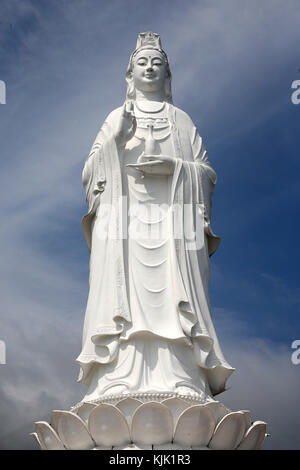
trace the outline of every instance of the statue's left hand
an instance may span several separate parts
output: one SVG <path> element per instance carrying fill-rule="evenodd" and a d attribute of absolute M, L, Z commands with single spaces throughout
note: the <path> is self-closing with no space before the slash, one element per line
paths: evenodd
<path fill-rule="evenodd" d="M 139 158 L 137 163 L 133 164 L 129 164 L 125 166 L 134 168 L 146 174 L 155 175 L 170 175 L 174 173 L 176 163 L 176 159 L 173 157 L 165 155 L 146 155 L 142 154 Z"/>

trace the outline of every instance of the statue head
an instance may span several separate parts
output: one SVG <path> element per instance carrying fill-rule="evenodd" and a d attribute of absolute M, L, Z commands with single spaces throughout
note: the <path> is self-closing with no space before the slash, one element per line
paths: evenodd
<path fill-rule="evenodd" d="M 127 88 L 126 99 L 135 99 L 135 92 L 136 88 L 147 92 L 163 90 L 164 100 L 172 104 L 171 79 L 171 73 L 167 56 L 161 46 L 160 36 L 158 34 L 151 32 L 139 33 L 139 35 L 135 51 L 131 55 L 126 74 Z"/>

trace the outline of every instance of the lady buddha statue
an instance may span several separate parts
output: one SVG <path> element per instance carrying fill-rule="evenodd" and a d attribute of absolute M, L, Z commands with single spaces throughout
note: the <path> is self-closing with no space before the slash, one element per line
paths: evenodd
<path fill-rule="evenodd" d="M 157 34 L 149 32 L 139 34 L 136 50 L 131 55 L 126 75 L 127 93 L 125 104 L 109 114 L 97 136 L 83 170 L 83 182 L 87 195 L 88 213 L 83 219 L 83 230 L 90 252 L 90 288 L 84 326 L 82 351 L 77 359 L 81 368 L 79 380 L 89 387 L 83 402 L 94 402 L 107 396 L 157 393 L 161 396 L 192 396 L 201 403 L 212 400 L 214 395 L 224 391 L 226 381 L 234 369 L 227 363 L 222 353 L 211 318 L 209 299 L 209 257 L 217 248 L 220 239 L 211 231 L 210 220 L 211 198 L 216 181 L 216 175 L 208 159 L 202 140 L 189 116 L 172 104 L 171 75 L 168 60 Z"/>

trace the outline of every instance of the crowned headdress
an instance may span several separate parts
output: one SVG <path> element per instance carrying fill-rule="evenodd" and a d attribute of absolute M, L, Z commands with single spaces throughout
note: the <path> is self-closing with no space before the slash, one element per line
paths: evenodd
<path fill-rule="evenodd" d="M 155 49 L 161 52 L 165 58 L 168 64 L 168 59 L 166 53 L 163 51 L 159 34 L 149 31 L 148 32 L 144 32 L 139 34 L 137 41 L 136 48 L 131 57 L 132 60 L 132 58 L 139 50 L 148 48 L 153 49 Z"/>
<path fill-rule="evenodd" d="M 133 58 L 140 50 L 145 49 L 154 49 L 159 51 L 163 56 L 165 58 L 167 74 L 165 96 L 165 101 L 172 103 L 171 82 L 171 73 L 170 69 L 167 55 L 162 48 L 161 42 L 159 34 L 150 31 L 146 32 L 139 33 L 136 45 L 136 48 L 130 57 L 129 64 L 127 70 L 126 76 L 127 86 L 127 98 L 133 98 L 134 92 L 133 86 L 131 82 L 131 76 L 133 68 Z"/>
<path fill-rule="evenodd" d="M 151 46 L 160 50 L 162 50 L 160 38 L 159 34 L 148 31 L 149 32 L 140 33 L 137 40 L 136 49 L 143 48 L 141 47 L 147 46 Z"/>

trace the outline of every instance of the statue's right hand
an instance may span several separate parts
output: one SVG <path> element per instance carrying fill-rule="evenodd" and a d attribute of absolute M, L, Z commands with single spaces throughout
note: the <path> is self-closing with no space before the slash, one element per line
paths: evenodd
<path fill-rule="evenodd" d="M 132 138 L 136 130 L 136 119 L 134 115 L 134 106 L 133 101 L 126 101 L 123 106 L 120 118 L 116 132 L 115 137 L 117 144 L 121 146 L 125 146 L 128 140 Z"/>

